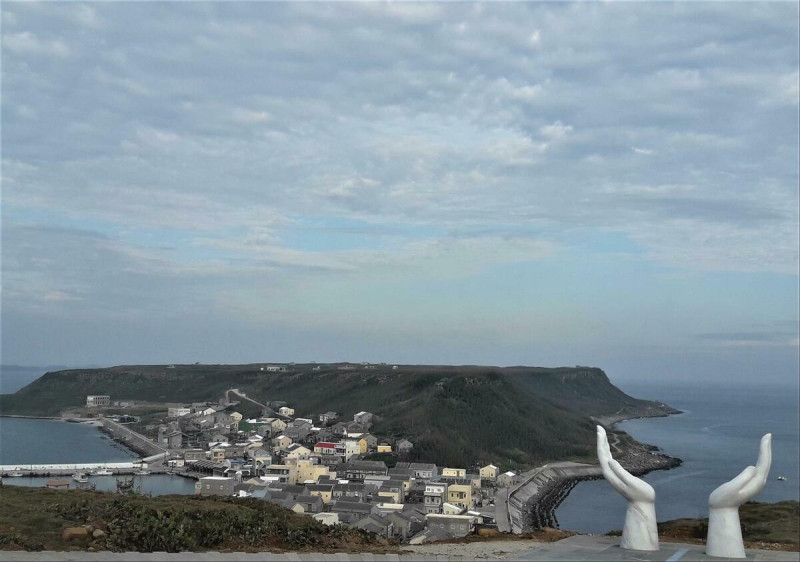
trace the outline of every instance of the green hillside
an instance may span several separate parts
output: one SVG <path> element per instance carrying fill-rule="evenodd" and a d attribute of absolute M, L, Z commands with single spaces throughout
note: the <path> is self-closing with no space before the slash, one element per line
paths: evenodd
<path fill-rule="evenodd" d="M 384 437 L 409 437 L 415 444 L 413 456 L 422 460 L 464 466 L 479 462 L 493 462 L 508 466 L 525 466 L 549 460 L 591 458 L 594 454 L 594 424 L 588 415 L 611 415 L 622 410 L 636 416 L 668 412 L 668 408 L 628 396 L 612 385 L 602 370 L 594 368 L 561 368 L 450 366 L 375 366 L 367 370 L 361 365 L 345 370 L 342 365 L 292 365 L 287 373 L 269 373 L 260 370 L 261 365 L 180 365 L 172 366 L 122 366 L 105 369 L 50 372 L 13 395 L 3 395 L 1 405 L 4 414 L 56 415 L 64 408 L 84 404 L 86 394 L 110 394 L 113 399 L 131 399 L 164 402 L 187 402 L 219 399 L 227 388 L 237 388 L 261 403 L 279 400 L 288 402 L 300 416 L 311 416 L 331 409 L 352 420 L 352 414 L 365 409 L 381 417 L 372 432 Z"/>

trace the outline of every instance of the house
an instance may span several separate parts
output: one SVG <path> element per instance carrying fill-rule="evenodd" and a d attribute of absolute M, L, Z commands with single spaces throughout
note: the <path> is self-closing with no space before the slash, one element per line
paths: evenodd
<path fill-rule="evenodd" d="M 387 480 L 382 482 L 377 492 L 377 496 L 386 502 L 400 504 L 404 503 L 405 496 L 405 492 L 403 484 L 401 481 L 393 480 Z"/>
<path fill-rule="evenodd" d="M 509 487 L 513 485 L 514 478 L 516 477 L 516 473 L 512 471 L 508 471 L 501 474 L 497 477 L 497 483 L 499 487 Z"/>
<path fill-rule="evenodd" d="M 286 447 L 286 458 L 296 458 L 299 460 L 307 460 L 311 454 L 311 450 L 304 446 L 297 443 L 292 443 Z"/>
<path fill-rule="evenodd" d="M 369 461 L 357 460 L 355 461 L 351 461 L 345 468 L 346 478 L 349 480 L 363 481 L 367 476 L 376 475 L 388 475 L 388 469 L 384 463 L 380 461 Z"/>
<path fill-rule="evenodd" d="M 390 453 L 392 452 L 392 448 L 389 444 L 383 443 L 378 445 L 377 450 L 378 453 Z"/>
<path fill-rule="evenodd" d="M 336 455 L 337 451 L 336 447 L 337 443 L 329 442 L 319 442 L 314 445 L 314 453 L 322 456 L 329 455 Z"/>
<path fill-rule="evenodd" d="M 173 449 L 178 449 L 182 447 L 186 440 L 186 435 L 179 431 L 174 431 L 168 434 L 167 434 L 165 443 L 168 448 Z"/>
<path fill-rule="evenodd" d="M 372 492 L 376 490 L 375 487 L 370 487 L 366 486 L 362 483 L 334 483 L 332 490 L 332 500 L 354 501 L 359 502 L 364 501 Z"/>
<path fill-rule="evenodd" d="M 319 483 L 317 484 L 306 484 L 306 489 L 309 495 L 319 496 L 321 498 L 324 505 L 330 504 L 333 500 L 333 492 L 334 484 L 325 484 Z"/>
<path fill-rule="evenodd" d="M 367 503 L 339 500 L 332 502 L 331 508 L 331 512 L 338 514 L 340 522 L 346 524 L 354 523 L 371 514 L 373 507 L 371 504 Z"/>
<path fill-rule="evenodd" d="M 195 494 L 208 496 L 211 495 L 232 496 L 234 493 L 235 479 L 226 477 L 209 476 L 209 477 L 200 478 L 195 485 Z"/>
<path fill-rule="evenodd" d="M 365 411 L 361 411 L 354 415 L 353 420 L 356 423 L 362 426 L 367 426 L 372 424 L 374 416 L 373 414 Z"/>
<path fill-rule="evenodd" d="M 474 526 L 474 519 L 472 516 L 462 515 L 428 514 L 426 517 L 427 521 L 427 528 L 430 530 L 446 532 L 450 537 L 460 538 L 470 534 Z"/>
<path fill-rule="evenodd" d="M 295 412 L 296 411 L 292 408 L 285 406 L 279 408 L 278 413 L 283 416 L 290 417 L 294 416 Z"/>
<path fill-rule="evenodd" d="M 86 400 L 86 407 L 105 407 L 110 405 L 110 395 L 87 395 Z"/>
<path fill-rule="evenodd" d="M 281 365 L 265 365 L 267 366 L 261 368 L 262 371 L 271 372 L 285 372 L 286 370 L 285 366 Z"/>
<path fill-rule="evenodd" d="M 348 436 L 348 437 L 342 440 L 350 446 L 348 448 L 355 452 L 352 454 L 358 454 L 362 455 L 367 453 L 367 443 L 366 439 L 353 437 Z"/>
<path fill-rule="evenodd" d="M 284 449 L 292 443 L 292 439 L 285 435 L 280 435 L 272 440 L 273 447 L 279 449 Z"/>
<path fill-rule="evenodd" d="M 294 465 L 289 465 L 287 464 L 279 465 L 271 464 L 263 468 L 265 475 L 270 476 L 278 476 L 281 483 L 288 483 L 293 484 L 296 480 L 297 467 Z"/>
<path fill-rule="evenodd" d="M 274 417 L 270 417 L 265 419 L 265 423 L 269 425 L 273 432 L 280 433 L 285 430 L 287 423 L 283 420 Z"/>
<path fill-rule="evenodd" d="M 369 433 L 362 433 L 359 435 L 359 439 L 363 439 L 366 443 L 368 451 L 375 450 L 378 444 L 378 439 L 373 435 Z"/>
<path fill-rule="evenodd" d="M 286 427 L 283 433 L 294 441 L 302 441 L 306 439 L 312 431 L 312 424 L 306 420 L 300 419 L 296 419 L 286 425 Z"/>
<path fill-rule="evenodd" d="M 336 444 L 336 448 L 337 454 L 345 459 L 345 461 L 349 461 L 352 457 L 360 454 L 361 450 L 361 446 L 356 440 L 344 440 Z"/>
<path fill-rule="evenodd" d="M 410 545 L 417 545 L 447 540 L 453 538 L 449 533 L 440 529 L 427 529 L 427 528 L 412 536 L 408 541 Z"/>
<path fill-rule="evenodd" d="M 215 448 L 211 450 L 211 461 L 214 463 L 222 463 L 225 459 L 225 448 L 219 447 L 220 448 Z"/>
<path fill-rule="evenodd" d="M 394 535 L 394 526 L 391 521 L 377 515 L 371 514 L 354 523 L 353 526 L 360 529 L 373 533 L 388 539 Z"/>
<path fill-rule="evenodd" d="M 410 452 L 413 448 L 413 443 L 406 439 L 402 439 L 397 442 L 396 446 L 398 453 L 402 454 L 406 454 Z"/>
<path fill-rule="evenodd" d="M 348 422 L 337 422 L 330 428 L 333 433 L 338 436 L 344 436 L 348 434 L 347 430 Z"/>
<path fill-rule="evenodd" d="M 481 479 L 492 481 L 494 481 L 497 479 L 499 472 L 499 468 L 492 464 L 490 464 L 480 468 L 479 472 Z"/>
<path fill-rule="evenodd" d="M 412 473 L 412 477 L 419 479 L 434 479 L 438 477 L 438 469 L 436 465 L 431 463 L 418 463 L 398 462 L 395 466 L 396 469 L 409 469 Z"/>
<path fill-rule="evenodd" d="M 458 505 L 453 504 L 446 501 L 442 506 L 442 513 L 448 515 L 459 515 L 465 513 L 466 509 Z"/>
<path fill-rule="evenodd" d="M 191 449 L 183 452 L 184 462 L 188 463 L 201 460 L 206 460 L 206 452 L 201 449 Z"/>
<path fill-rule="evenodd" d="M 442 468 L 441 472 L 441 476 L 445 477 L 466 478 L 466 469 L 460 468 Z"/>
<path fill-rule="evenodd" d="M 311 459 L 307 460 L 296 460 L 296 483 L 304 483 L 309 481 L 313 482 L 317 482 L 320 478 L 325 477 L 336 478 L 336 472 L 330 470 L 330 467 L 315 462 L 316 459 Z"/>
<path fill-rule="evenodd" d="M 167 417 L 172 418 L 176 418 L 191 414 L 193 409 L 186 407 L 168 407 L 168 413 Z"/>
<path fill-rule="evenodd" d="M 404 541 L 409 537 L 413 535 L 415 531 L 414 526 L 414 521 L 412 517 L 400 511 L 396 511 L 385 514 L 384 518 L 392 522 L 394 527 L 393 534 L 397 537 Z"/>
<path fill-rule="evenodd" d="M 449 503 L 459 506 L 465 509 L 472 507 L 472 487 L 470 482 L 465 480 L 466 481 L 458 481 L 449 485 L 447 495 Z"/>
<path fill-rule="evenodd" d="M 305 513 L 319 513 L 323 511 L 323 502 L 322 498 L 316 495 L 298 495 L 294 500 L 303 507 Z"/>
<path fill-rule="evenodd" d="M 272 456 L 269 452 L 262 448 L 257 448 L 257 449 L 249 451 L 248 455 L 250 459 L 254 460 L 259 463 L 265 464 L 267 465 L 272 463 Z"/>
<path fill-rule="evenodd" d="M 470 481 L 473 491 L 473 493 L 478 493 L 481 488 L 481 478 L 479 474 L 475 473 L 467 473 L 465 479 Z"/>
<path fill-rule="evenodd" d="M 331 423 L 335 421 L 339 417 L 338 413 L 331 411 L 324 413 L 319 415 L 319 419 L 320 423 L 325 424 Z"/>
<path fill-rule="evenodd" d="M 318 513 L 313 515 L 312 518 L 323 523 L 323 524 L 327 526 L 331 526 L 339 524 L 339 517 L 337 513 L 329 513 Z"/>
<path fill-rule="evenodd" d="M 424 501 L 425 513 L 441 513 L 443 504 L 447 501 L 447 491 L 448 487 L 446 483 L 430 482 L 425 483 Z"/>

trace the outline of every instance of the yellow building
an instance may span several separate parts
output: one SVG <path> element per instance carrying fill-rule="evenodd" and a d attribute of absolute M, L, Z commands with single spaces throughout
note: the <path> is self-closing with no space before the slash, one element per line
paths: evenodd
<path fill-rule="evenodd" d="M 307 481 L 312 481 L 317 482 L 321 476 L 327 475 L 334 479 L 336 478 L 336 472 L 330 471 L 329 467 L 325 465 L 316 464 L 309 460 L 298 460 L 296 464 L 296 471 L 295 475 L 296 479 L 293 483 L 302 484 Z"/>
<path fill-rule="evenodd" d="M 217 463 L 225 461 L 225 448 L 216 448 L 211 450 L 211 461 Z"/>
<path fill-rule="evenodd" d="M 402 490 L 398 490 L 380 489 L 377 493 L 378 497 L 384 498 L 387 503 L 394 503 L 398 504 L 403 503 L 404 499 Z"/>
<path fill-rule="evenodd" d="M 472 488 L 470 484 L 451 484 L 448 488 L 448 502 L 454 505 L 467 509 L 472 508 Z"/>
<path fill-rule="evenodd" d="M 390 445 L 386 444 L 379 444 L 377 448 L 377 452 L 380 453 L 391 453 L 392 449 Z"/>
<path fill-rule="evenodd" d="M 460 468 L 445 468 L 447 467 L 441 469 L 441 476 L 446 477 L 466 478 L 466 469 Z"/>
<path fill-rule="evenodd" d="M 332 492 L 333 486 L 330 484 L 310 484 L 306 486 L 311 496 L 319 496 L 322 500 L 324 505 L 330 504 L 332 500 Z"/>
<path fill-rule="evenodd" d="M 492 464 L 486 466 L 479 469 L 480 477 L 483 479 L 494 481 L 497 477 L 499 473 L 499 467 Z"/>

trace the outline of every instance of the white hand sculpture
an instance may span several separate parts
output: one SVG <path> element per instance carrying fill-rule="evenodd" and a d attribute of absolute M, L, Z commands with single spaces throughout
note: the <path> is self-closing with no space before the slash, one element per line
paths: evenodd
<path fill-rule="evenodd" d="M 754 497 L 764 488 L 771 465 L 771 434 L 766 434 L 761 439 L 759 455 L 756 466 L 748 466 L 738 476 L 715 489 L 709 496 L 709 518 L 706 555 L 733 558 L 746 558 L 738 510 L 739 506 Z"/>
<path fill-rule="evenodd" d="M 649 484 L 638 478 L 633 476 L 612 458 L 605 430 L 598 424 L 597 429 L 597 449 L 599 461 L 605 478 L 617 492 L 621 494 L 628 502 L 620 548 L 649 551 L 659 550 L 657 527 L 655 509 L 655 491 Z"/>

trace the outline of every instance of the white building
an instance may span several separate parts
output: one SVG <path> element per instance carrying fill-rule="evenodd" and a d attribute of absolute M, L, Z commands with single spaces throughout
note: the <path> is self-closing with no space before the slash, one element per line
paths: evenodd
<path fill-rule="evenodd" d="M 191 413 L 191 408 L 181 407 L 169 407 L 168 410 L 168 417 L 174 418 L 183 416 L 187 415 Z"/>
<path fill-rule="evenodd" d="M 101 407 L 110 405 L 110 395 L 87 395 L 86 400 L 86 407 Z"/>

